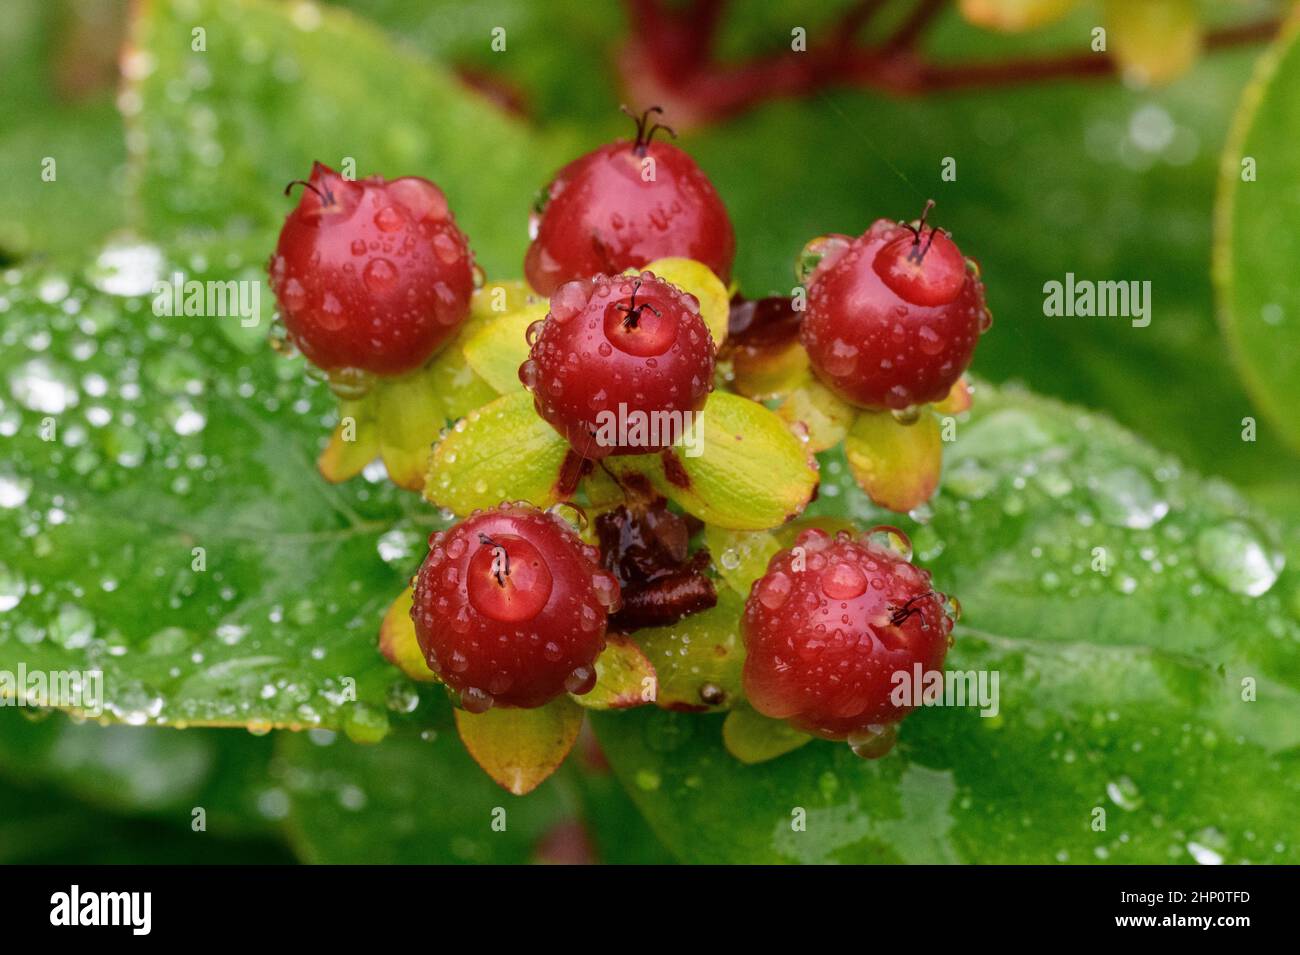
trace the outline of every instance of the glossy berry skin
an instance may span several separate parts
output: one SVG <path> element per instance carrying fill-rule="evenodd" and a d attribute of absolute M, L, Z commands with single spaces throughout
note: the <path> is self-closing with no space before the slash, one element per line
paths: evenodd
<path fill-rule="evenodd" d="M 920 239 L 910 226 L 880 219 L 863 235 L 855 239 L 841 236 L 822 240 L 827 252 L 807 281 L 808 303 L 800 334 L 817 376 L 841 398 L 862 408 L 900 410 L 943 399 L 970 364 L 979 336 L 992 324 L 978 272 L 943 232 L 920 229 Z"/>
<path fill-rule="evenodd" d="M 565 282 L 642 267 L 659 258 L 675 256 L 695 259 L 710 267 L 724 282 L 729 280 L 735 252 L 735 238 L 730 218 L 714 186 L 687 153 L 668 143 L 617 142 L 602 147 L 566 165 L 543 192 L 541 210 L 531 221 L 532 240 L 523 264 L 528 282 L 539 294 L 550 296 Z"/>
<path fill-rule="evenodd" d="M 687 423 L 681 412 L 700 412 L 712 387 L 716 351 L 695 297 L 647 271 L 637 276 L 604 276 L 565 283 L 551 298 L 548 316 L 530 330 L 530 357 L 520 366 L 520 379 L 533 394 L 537 412 L 563 435 L 577 454 L 593 460 L 616 454 L 650 453 L 671 445 L 681 429 L 657 428 L 658 433 L 610 426 L 616 420 L 651 422 L 663 411 L 672 415 L 657 420 Z"/>
<path fill-rule="evenodd" d="M 540 706 L 564 692 L 586 693 L 595 685 L 595 660 L 603 648 L 608 613 L 618 608 L 618 582 L 599 566 L 599 551 L 583 543 L 560 518 L 520 502 L 480 512 L 430 538 L 430 550 L 416 579 L 411 616 L 427 664 L 450 688 L 459 691 L 463 708 L 479 713 L 493 706 L 531 708 Z"/>
<path fill-rule="evenodd" d="M 311 363 L 324 370 L 357 369 L 380 375 L 397 375 L 420 367 L 453 335 L 467 315 L 475 283 L 473 258 L 440 190 L 433 182 L 413 176 L 387 181 L 377 176 L 358 181 L 348 180 L 317 162 L 294 210 L 287 216 L 269 267 L 271 281 L 289 337 Z"/>
<path fill-rule="evenodd" d="M 894 551 L 841 531 L 834 538 L 819 529 L 802 532 L 794 547 L 781 551 L 770 560 L 766 574 L 753 585 L 741 620 L 747 652 L 743 673 L 744 688 L 749 704 L 768 717 L 788 720 L 794 727 L 828 739 L 843 740 L 901 720 L 910 709 L 896 707 L 890 698 L 897 670 L 912 675 L 914 664 L 921 663 L 924 672 L 942 669 L 952 625 L 939 596 L 930 591 L 930 574 L 911 564 Z"/>

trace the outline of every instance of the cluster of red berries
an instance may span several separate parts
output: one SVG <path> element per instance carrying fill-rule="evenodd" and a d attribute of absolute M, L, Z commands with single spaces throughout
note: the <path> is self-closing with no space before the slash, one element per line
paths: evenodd
<path fill-rule="evenodd" d="M 606 145 L 565 166 L 548 187 L 533 219 L 524 271 L 533 290 L 550 298 L 548 315 L 528 330 L 529 356 L 518 372 L 540 415 L 556 429 L 582 461 L 663 450 L 673 439 L 637 444 L 601 435 L 600 414 L 699 412 L 713 386 L 717 349 L 694 296 L 642 268 L 658 258 L 685 257 L 704 263 L 726 283 L 736 248 L 732 225 L 713 185 L 685 151 L 653 137 L 666 126 L 651 123 L 652 110 L 638 117 L 635 140 Z M 440 189 L 421 178 L 347 180 L 318 163 L 286 222 L 269 269 L 288 334 L 310 361 L 329 372 L 355 368 L 376 375 L 401 375 L 425 365 L 466 319 L 478 269 Z M 620 585 L 592 548 L 555 515 L 519 502 L 480 512 L 434 536 L 416 581 L 411 615 L 425 660 L 468 711 L 542 705 L 562 693 L 582 694 L 592 689 L 610 615 L 620 607 Z M 928 670 L 942 667 L 951 623 L 926 573 L 869 539 L 809 531 L 774 558 L 749 595 L 744 612 L 745 692 L 754 709 L 826 738 L 848 739 L 867 754 L 907 710 L 889 703 L 890 674 L 919 662 Z M 987 313 L 979 277 L 945 232 L 926 227 L 925 216 L 915 225 L 878 221 L 859 239 L 831 235 L 813 245 L 818 260 L 807 269 L 808 307 L 800 332 L 814 370 L 832 391 L 861 408 L 897 410 L 943 398 L 968 365 Z"/>

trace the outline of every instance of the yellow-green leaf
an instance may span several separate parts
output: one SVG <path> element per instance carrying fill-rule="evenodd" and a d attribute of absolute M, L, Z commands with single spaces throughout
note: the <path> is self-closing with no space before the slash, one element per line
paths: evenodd
<path fill-rule="evenodd" d="M 658 693 L 657 678 L 654 668 L 640 646 L 629 637 L 615 634 L 607 637 L 607 645 L 596 661 L 597 682 L 591 691 L 582 695 L 574 695 L 573 700 L 586 708 L 602 710 L 626 708 L 654 702 Z"/>
<path fill-rule="evenodd" d="M 532 395 L 523 390 L 500 397 L 468 415 L 455 425 L 434 450 L 424 491 L 425 498 L 464 517 L 477 508 L 493 507 L 503 501 L 528 501 L 542 508 L 558 500 L 555 485 L 569 445 L 534 411 Z"/>
<path fill-rule="evenodd" d="M 808 353 L 797 340 L 779 348 L 739 346 L 731 352 L 732 372 L 732 387 L 742 395 L 759 401 L 778 398 L 790 392 L 811 375 Z"/>
<path fill-rule="evenodd" d="M 456 339 L 441 351 L 426 368 L 426 373 L 432 381 L 434 390 L 441 402 L 446 419 L 456 420 L 493 400 L 498 392 L 479 376 L 469 364 L 463 352 L 463 343 L 483 323 L 467 324 Z"/>
<path fill-rule="evenodd" d="M 620 473 L 637 472 L 646 476 L 658 491 L 704 522 L 728 529 L 755 530 L 772 528 L 799 514 L 807 504 L 819 479 L 807 449 L 768 408 L 745 398 L 723 392 L 713 392 L 704 410 L 701 440 L 694 457 L 681 446 L 671 450 L 672 463 L 666 469 L 663 455 L 622 456 L 608 459 L 609 466 Z"/>
<path fill-rule="evenodd" d="M 1110 52 L 1126 79 L 1143 86 L 1164 85 L 1183 75 L 1195 62 L 1200 53 L 1203 41 L 1200 14 L 1195 0 L 1106 0 L 1105 21 L 1110 43 Z"/>
<path fill-rule="evenodd" d="M 655 669 L 659 680 L 657 704 L 665 709 L 706 711 L 727 709 L 742 695 L 741 676 L 745 648 L 738 628 L 744 599 L 729 589 L 721 588 L 716 607 L 686 617 L 675 625 L 638 630 L 634 636 Z"/>
<path fill-rule="evenodd" d="M 428 367 L 409 374 L 391 378 L 379 378 L 367 400 L 373 402 L 378 425 L 380 452 L 391 480 L 397 485 L 412 490 L 421 490 L 432 446 L 445 423 L 443 406 L 438 397 L 435 380 Z"/>
<path fill-rule="evenodd" d="M 904 514 L 930 499 L 938 484 L 942 462 L 942 444 L 937 420 L 930 413 L 922 413 L 915 423 L 904 424 L 896 420 L 891 413 L 862 411 L 857 417 L 844 443 L 848 463 L 857 482 L 877 505 Z"/>
<path fill-rule="evenodd" d="M 408 585 L 388 609 L 381 623 L 379 645 L 382 655 L 410 678 L 422 682 L 441 682 L 436 673 L 429 668 L 419 644 L 411 615 L 413 588 Z"/>
<path fill-rule="evenodd" d="M 463 347 L 464 356 L 472 369 L 500 395 L 524 388 L 518 376 L 519 367 L 528 357 L 529 347 L 525 334 L 530 325 L 546 317 L 548 306 L 545 302 L 539 302 L 496 317 L 481 324 L 468 338 Z"/>
<path fill-rule="evenodd" d="M 722 728 L 724 744 L 730 754 L 743 763 L 754 764 L 768 761 L 792 751 L 811 741 L 812 737 L 789 726 L 785 721 L 772 719 L 761 714 L 745 704 L 738 704 L 728 713 Z"/>
<path fill-rule="evenodd" d="M 510 280 L 487 283 L 481 288 L 476 290 L 471 300 L 470 314 L 466 328 L 471 332 L 477 329 L 479 324 L 518 310 L 537 301 L 537 297 L 523 280 Z"/>
<path fill-rule="evenodd" d="M 776 412 L 797 434 L 805 439 L 809 451 L 818 452 L 830 449 L 844 440 L 858 411 L 834 394 L 812 375 L 808 374 L 788 395 Z"/>
<path fill-rule="evenodd" d="M 365 399 L 341 402 L 339 420 L 325 448 L 317 460 L 318 469 L 324 478 L 333 483 L 339 483 L 357 475 L 373 460 L 379 455 L 380 443 L 378 428 L 373 415 L 373 405 Z"/>
<path fill-rule="evenodd" d="M 973 389 L 964 375 L 952 387 L 948 395 L 941 401 L 934 404 L 933 409 L 936 413 L 949 415 L 961 413 L 970 409 L 973 399 Z"/>
<path fill-rule="evenodd" d="M 543 706 L 533 709 L 495 708 L 476 715 L 457 708 L 454 715 L 458 731 L 467 750 L 478 765 L 496 782 L 515 795 L 523 795 L 533 790 L 559 767 L 577 739 L 583 721 L 583 709 L 565 694 Z"/>

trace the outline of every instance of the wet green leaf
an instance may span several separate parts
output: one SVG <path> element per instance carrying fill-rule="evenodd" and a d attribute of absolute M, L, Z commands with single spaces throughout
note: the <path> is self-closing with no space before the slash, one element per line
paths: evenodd
<path fill-rule="evenodd" d="M 304 862 L 338 864 L 522 863 L 534 860 L 541 838 L 570 816 L 568 801 L 553 782 L 521 798 L 510 795 L 489 779 L 473 762 L 450 725 L 426 731 L 427 739 L 394 738 L 375 746 L 358 746 L 341 739 L 327 741 L 286 734 L 279 739 L 278 752 L 285 769 L 279 790 L 285 798 L 290 841 Z"/>
<path fill-rule="evenodd" d="M 950 468 L 925 524 L 900 518 L 936 588 L 959 597 L 963 610 L 948 670 L 998 673 L 998 715 L 984 718 L 977 707 L 925 707 L 904 720 L 898 749 L 878 761 L 859 760 L 844 744 L 816 741 L 769 762 L 747 767 L 727 753 L 717 718 L 657 710 L 593 716 L 605 752 L 660 836 L 683 860 L 843 862 L 1279 862 L 1300 859 L 1300 830 L 1289 799 L 1300 785 L 1300 650 L 1300 552 L 1279 550 L 1274 526 L 1226 485 L 1195 476 L 1102 418 L 1015 392 L 981 387 L 971 416 L 948 451 Z M 809 513 L 847 517 L 866 527 L 886 517 L 857 490 L 842 455 L 824 455 L 822 494 Z M 1096 810 L 1105 810 L 1106 829 L 1093 830 Z"/>
<path fill-rule="evenodd" d="M 7 346 L 0 350 L 0 654 L 0 670 L 103 671 L 103 718 L 134 724 L 285 726 L 385 725 L 389 687 L 402 677 L 376 651 L 379 620 L 422 556 L 423 538 L 441 521 L 417 497 L 365 479 L 331 487 L 313 466 L 335 402 L 328 390 L 305 376 L 301 360 L 284 360 L 267 347 L 249 354 L 236 349 L 211 318 L 152 316 L 149 296 L 111 295 L 90 287 L 74 272 L 11 273 L 1 288 Z M 128 276 L 146 290 L 150 256 L 142 255 Z"/>

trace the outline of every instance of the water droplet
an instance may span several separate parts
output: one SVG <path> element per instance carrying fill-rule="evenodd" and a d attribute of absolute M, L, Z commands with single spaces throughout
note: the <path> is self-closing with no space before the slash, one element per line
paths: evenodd
<path fill-rule="evenodd" d="M 60 608 L 56 617 L 49 627 L 49 636 L 52 641 L 65 649 L 71 650 L 85 648 L 90 642 L 94 635 L 96 627 L 94 619 L 84 608 L 71 604 L 65 604 Z"/>
<path fill-rule="evenodd" d="M 419 693 L 415 686 L 408 681 L 399 681 L 392 684 L 389 688 L 386 695 L 386 703 L 389 709 L 395 712 L 406 714 L 413 712 L 419 705 Z"/>
<path fill-rule="evenodd" d="M 79 398 L 73 377 L 64 367 L 53 364 L 44 358 L 34 358 L 12 370 L 9 376 L 10 390 L 16 400 L 30 410 L 46 414 L 57 415 L 78 404 Z"/>
<path fill-rule="evenodd" d="M 398 278 L 398 271 L 391 261 L 384 258 L 375 258 L 366 264 L 362 274 L 363 282 L 370 291 L 378 294 L 385 292 L 391 288 Z"/>
<path fill-rule="evenodd" d="M 885 548 L 894 552 L 905 561 L 911 561 L 913 553 L 912 543 L 906 533 L 895 527 L 888 525 L 878 525 L 869 529 L 864 536 L 868 543 Z"/>
<path fill-rule="evenodd" d="M 22 506 L 28 499 L 33 483 L 30 479 L 0 472 L 0 509 L 12 509 Z"/>
<path fill-rule="evenodd" d="M 1124 467 L 1104 472 L 1088 481 L 1100 519 L 1109 525 L 1137 529 L 1149 529 L 1165 517 L 1169 510 L 1169 503 L 1161 499 L 1147 477 L 1134 467 Z"/>
<path fill-rule="evenodd" d="M 118 296 L 142 296 L 152 291 L 162 273 L 164 262 L 161 251 L 151 244 L 135 242 L 118 242 L 107 245 L 101 252 L 87 274 L 96 288 L 108 294 Z"/>
<path fill-rule="evenodd" d="M 795 269 L 796 278 L 802 284 L 806 284 L 821 265 L 829 267 L 849 249 L 851 241 L 847 236 L 830 234 L 817 237 L 809 241 L 800 252 L 796 260 Z"/>
<path fill-rule="evenodd" d="M 1204 529 L 1198 534 L 1196 542 L 1196 558 L 1203 571 L 1214 581 L 1231 592 L 1253 597 L 1266 593 L 1275 583 L 1285 566 L 1285 559 L 1282 553 L 1269 545 L 1263 535 L 1247 522 L 1234 520 L 1220 525 Z"/>
<path fill-rule="evenodd" d="M 910 405 L 906 407 L 891 409 L 891 415 L 898 422 L 905 425 L 911 425 L 919 421 L 923 410 L 921 406 L 915 405 Z"/>
<path fill-rule="evenodd" d="M 833 600 L 850 600 L 863 594 L 867 588 L 867 577 L 854 563 L 840 562 L 829 565 L 821 574 L 821 586 L 824 593 Z"/>
<path fill-rule="evenodd" d="M 792 588 L 792 582 L 789 576 L 779 571 L 777 571 L 765 577 L 759 585 L 757 596 L 760 602 L 766 607 L 771 610 L 779 609 L 787 600 Z"/>
<path fill-rule="evenodd" d="M 873 759 L 883 757 L 891 751 L 896 743 L 898 730 L 897 724 L 872 724 L 859 731 L 849 735 L 847 742 L 854 754 L 862 758 Z"/>
<path fill-rule="evenodd" d="M 1142 797 L 1133 781 L 1128 776 L 1122 776 L 1117 780 L 1109 782 L 1106 787 L 1108 797 L 1118 806 L 1127 811 L 1133 811 L 1139 808 L 1142 802 Z"/>
<path fill-rule="evenodd" d="M 452 265 L 460 261 L 462 253 L 459 243 L 452 237 L 445 233 L 439 233 L 433 240 L 434 251 L 437 256 L 444 264 Z"/>
<path fill-rule="evenodd" d="M 396 208 L 392 206 L 384 206 L 375 213 L 373 220 L 376 227 L 382 232 L 390 233 L 401 230 L 406 222 L 405 216 Z"/>
<path fill-rule="evenodd" d="M 14 608 L 21 601 L 27 590 L 26 581 L 18 572 L 4 563 L 0 561 L 0 613 L 6 612 Z"/>

